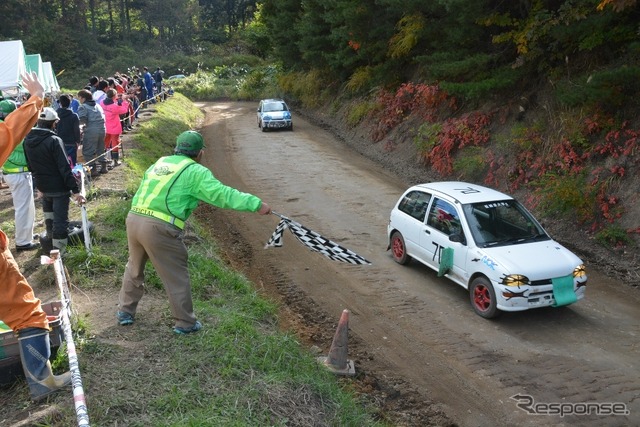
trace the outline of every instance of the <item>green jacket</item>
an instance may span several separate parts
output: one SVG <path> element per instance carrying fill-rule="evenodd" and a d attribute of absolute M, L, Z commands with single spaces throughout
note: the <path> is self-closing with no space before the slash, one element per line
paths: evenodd
<path fill-rule="evenodd" d="M 166 218 L 167 216 L 176 218 L 175 224 L 182 229 L 185 222 L 201 201 L 222 208 L 254 212 L 258 211 L 261 205 L 261 200 L 252 194 L 244 193 L 223 184 L 215 178 L 209 169 L 199 164 L 194 160 L 182 155 L 173 155 L 160 158 L 155 164 L 148 168 L 132 201 L 132 213 L 159 218 L 168 222 L 175 223 Z"/>
<path fill-rule="evenodd" d="M 5 173 L 14 173 L 19 172 L 15 169 L 25 169 L 20 171 L 28 171 L 26 157 L 24 151 L 23 142 L 20 143 L 9 156 L 6 162 L 2 167 L 5 171 Z M 0 122 L 2 121 L 0 118 Z"/>

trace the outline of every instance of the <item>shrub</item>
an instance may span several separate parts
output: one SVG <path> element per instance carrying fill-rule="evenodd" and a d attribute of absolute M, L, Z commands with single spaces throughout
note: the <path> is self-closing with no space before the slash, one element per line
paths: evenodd
<path fill-rule="evenodd" d="M 450 175 L 453 171 L 453 157 L 455 152 L 467 146 L 476 146 L 487 143 L 490 136 L 488 129 L 491 120 L 489 115 L 477 112 L 473 112 L 462 116 L 449 119 L 439 125 L 421 126 L 415 139 L 423 163 L 429 164 L 439 173 L 443 175 Z"/>
<path fill-rule="evenodd" d="M 330 74 L 322 72 L 322 70 L 315 69 L 308 72 L 292 72 L 279 75 L 278 79 L 278 83 L 284 92 L 291 95 L 305 106 L 310 108 L 317 107 L 321 105 L 330 98 L 331 91 L 334 87 L 335 82 L 330 82 L 325 79 Z"/>
<path fill-rule="evenodd" d="M 414 113 L 419 117 L 429 122 L 434 122 L 444 110 L 448 112 L 455 108 L 455 99 L 451 97 L 437 85 L 432 85 L 409 83 L 404 83 L 394 92 L 379 90 L 377 97 L 377 102 L 381 107 L 376 124 L 372 132 L 372 138 L 376 141 L 382 140 L 388 133 L 392 129 L 404 120 L 409 114 Z"/>
<path fill-rule="evenodd" d="M 485 174 L 487 167 L 486 156 L 483 148 L 475 146 L 468 147 L 461 151 L 459 155 L 455 160 L 453 164 L 453 170 L 460 178 L 466 181 L 480 181 Z"/>
<path fill-rule="evenodd" d="M 540 204 L 540 208 L 549 216 L 559 214 L 568 216 L 572 216 L 581 223 L 591 221 L 594 217 L 595 195 L 592 187 L 588 185 L 585 174 L 581 174 L 572 176 L 560 175 L 553 172 L 547 172 L 533 185 L 537 188 L 537 192 L 541 195 Z"/>
<path fill-rule="evenodd" d="M 633 241 L 625 230 L 617 224 L 613 224 L 606 227 L 596 233 L 595 238 L 597 242 L 604 246 L 610 247 L 617 248 L 623 247 L 631 245 Z"/>
<path fill-rule="evenodd" d="M 352 104 L 347 114 L 347 123 L 353 127 L 362 121 L 363 117 L 364 118 L 376 110 L 377 104 L 371 101 L 360 101 Z"/>

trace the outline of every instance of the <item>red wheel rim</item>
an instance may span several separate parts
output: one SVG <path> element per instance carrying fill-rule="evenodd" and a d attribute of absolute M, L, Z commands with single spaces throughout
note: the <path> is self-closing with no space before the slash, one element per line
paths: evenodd
<path fill-rule="evenodd" d="M 404 246 L 400 238 L 396 237 L 393 240 L 392 251 L 393 249 L 393 254 L 396 259 L 400 259 L 404 256 L 405 250 L 404 251 Z"/>
<path fill-rule="evenodd" d="M 490 308 L 491 304 L 491 296 L 487 287 L 483 285 L 477 285 L 474 289 L 474 303 L 478 309 L 482 311 L 486 311 Z"/>

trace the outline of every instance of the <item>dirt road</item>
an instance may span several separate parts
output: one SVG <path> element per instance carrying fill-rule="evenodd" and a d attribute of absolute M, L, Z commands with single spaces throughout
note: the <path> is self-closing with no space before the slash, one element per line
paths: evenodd
<path fill-rule="evenodd" d="M 496 321 L 486 321 L 473 313 L 465 290 L 415 262 L 405 267 L 394 263 L 387 249 L 386 228 L 390 208 L 408 185 L 347 147 L 323 130 L 295 116 L 295 131 L 261 132 L 257 126 L 254 103 L 219 103 L 202 105 L 207 113 L 203 131 L 208 146 L 204 161 L 224 183 L 260 196 L 278 211 L 369 259 L 372 266 L 356 266 L 339 263 L 307 250 L 287 231 L 282 248 L 263 249 L 279 218 L 202 207 L 196 214 L 207 219 L 221 242 L 228 261 L 282 303 L 284 327 L 295 328 L 306 345 L 316 344 L 326 353 L 342 310 L 349 309 L 349 358 L 355 360 L 361 382 L 382 395 L 395 420 L 406 425 L 455 423 L 461 426 L 534 425 L 640 425 L 640 297 L 637 291 L 591 270 L 586 299 L 570 307 L 505 314 Z M 563 411 L 591 411 L 591 415 L 535 416 L 518 406 L 544 404 L 563 404 Z M 595 409 L 629 411 L 627 416 L 594 415 Z M 559 406 L 536 406 L 538 413 L 549 413 Z M 587 408 L 584 403 L 600 403 Z"/>

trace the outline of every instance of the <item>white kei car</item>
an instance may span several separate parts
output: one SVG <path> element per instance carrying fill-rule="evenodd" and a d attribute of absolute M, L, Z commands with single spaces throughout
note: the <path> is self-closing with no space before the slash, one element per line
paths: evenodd
<path fill-rule="evenodd" d="M 406 264 L 413 258 L 437 271 L 439 276 L 444 276 L 468 290 L 472 307 L 477 314 L 485 318 L 493 318 L 503 311 L 519 311 L 540 307 L 568 305 L 584 297 L 587 281 L 585 266 L 580 258 L 551 238 L 534 217 L 518 201 L 503 193 L 478 185 L 462 182 L 434 182 L 414 186 L 405 191 L 392 210 L 387 230 L 392 256 L 397 263 Z"/>
<path fill-rule="evenodd" d="M 293 124 L 291 112 L 285 101 L 281 99 L 265 99 L 260 101 L 257 111 L 257 119 L 258 127 L 264 132 L 271 129 L 286 129 L 292 131 L 293 129 Z"/>

